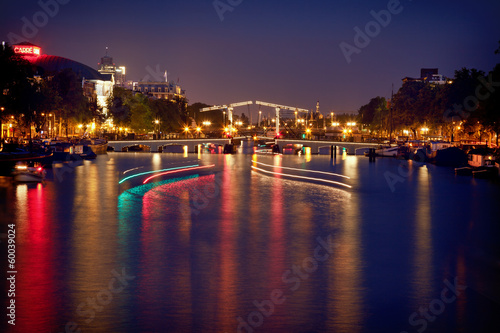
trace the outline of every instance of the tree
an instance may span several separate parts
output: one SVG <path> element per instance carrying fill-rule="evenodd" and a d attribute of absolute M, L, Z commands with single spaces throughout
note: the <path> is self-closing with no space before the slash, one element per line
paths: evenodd
<path fill-rule="evenodd" d="M 240 120 L 243 124 L 244 126 L 248 126 L 250 122 L 249 118 L 244 114 L 246 113 L 242 113 L 240 119 Z"/>
<path fill-rule="evenodd" d="M 487 93 L 487 98 L 480 102 L 480 105 L 477 111 L 472 116 L 471 122 L 478 121 L 483 124 L 485 130 L 496 134 L 496 144 L 498 147 L 498 136 L 500 133 L 500 88 L 489 87 L 492 91 L 486 89 L 486 87 L 483 87 Z M 491 81 L 496 83 L 500 82 L 500 64 L 497 64 L 493 70 L 489 72 L 489 76 L 491 77 Z"/>
<path fill-rule="evenodd" d="M 150 101 L 148 97 L 142 94 L 138 93 L 134 95 L 134 98 L 130 102 L 130 127 L 137 133 L 146 133 L 152 131 L 153 129 L 154 114 L 151 112 Z"/>
<path fill-rule="evenodd" d="M 109 97 L 107 101 L 109 116 L 113 119 L 113 123 L 117 126 L 122 127 L 129 127 L 131 117 L 130 106 L 131 101 L 133 98 L 133 92 L 124 88 L 115 86 L 113 90 L 113 94 Z"/>
<path fill-rule="evenodd" d="M 155 119 L 159 119 L 161 128 L 166 132 L 177 132 L 181 130 L 184 126 L 184 125 L 179 109 L 178 103 L 174 101 L 162 99 L 152 100 L 152 104 L 153 112 L 155 115 Z"/>
<path fill-rule="evenodd" d="M 411 81 L 403 83 L 403 85 L 394 96 L 393 101 L 393 115 L 395 128 L 398 129 L 408 128 L 412 131 L 414 136 L 417 137 L 417 130 L 422 126 L 428 126 L 431 124 L 435 126 L 440 126 L 442 121 L 443 107 L 441 100 L 442 96 L 441 91 L 442 88 L 438 85 L 426 82 L 416 81 Z"/>
<path fill-rule="evenodd" d="M 369 103 L 361 107 L 358 111 L 360 121 L 372 131 L 382 131 L 383 129 L 387 129 L 389 118 L 386 99 L 382 97 L 378 96 L 371 99 Z"/>
<path fill-rule="evenodd" d="M 70 69 L 64 69 L 54 75 L 51 81 L 53 85 L 53 89 L 57 91 L 60 101 L 57 106 L 62 121 L 62 125 L 65 129 L 66 137 L 68 136 L 68 128 L 72 125 L 93 121 L 93 115 L 90 108 L 88 99 L 83 95 L 83 91 L 79 77 Z"/>
<path fill-rule="evenodd" d="M 213 115 L 215 111 L 205 112 L 202 113 L 200 110 L 203 108 L 211 106 L 204 103 L 197 102 L 188 106 L 187 107 L 187 114 L 192 115 L 193 119 L 198 123 L 202 123 L 204 121 L 209 121 L 214 122 Z"/>

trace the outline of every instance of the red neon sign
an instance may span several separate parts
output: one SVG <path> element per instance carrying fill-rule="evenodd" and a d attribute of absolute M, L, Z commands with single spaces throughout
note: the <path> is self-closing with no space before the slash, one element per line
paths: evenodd
<path fill-rule="evenodd" d="M 14 52 L 18 54 L 36 56 L 40 56 L 41 54 L 41 48 L 36 46 L 32 46 L 18 45 L 19 46 L 14 46 Z"/>

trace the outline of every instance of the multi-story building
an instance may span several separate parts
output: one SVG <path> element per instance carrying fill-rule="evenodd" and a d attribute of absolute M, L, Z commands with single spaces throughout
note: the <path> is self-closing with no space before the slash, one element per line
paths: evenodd
<path fill-rule="evenodd" d="M 60 71 L 67 69 L 71 69 L 82 81 L 83 94 L 87 97 L 90 102 L 96 102 L 102 109 L 105 114 L 107 111 L 107 99 L 112 93 L 114 79 L 112 74 L 105 72 L 101 73 L 90 67 L 73 60 L 57 56 L 43 54 L 42 50 L 39 46 L 26 42 L 13 45 L 14 52 L 18 54 L 31 63 L 36 69 L 37 75 L 42 75 L 50 76 Z M 61 135 L 61 126 L 58 125 L 59 135 Z M 53 119 L 55 124 L 56 117 Z"/>
<path fill-rule="evenodd" d="M 112 94 L 113 78 L 111 74 L 105 72 L 101 73 L 81 63 L 65 58 L 57 56 L 43 54 L 42 50 L 39 46 L 26 42 L 13 45 L 14 51 L 22 56 L 37 68 L 38 74 L 49 73 L 54 73 L 66 69 L 70 69 L 78 75 L 82 80 L 82 86 L 84 91 L 84 95 L 91 101 L 97 100 L 98 105 L 102 107 L 106 112 L 106 99 Z"/>
<path fill-rule="evenodd" d="M 401 80 L 404 82 L 428 82 L 434 84 L 443 84 L 447 83 L 447 79 L 442 75 L 438 73 L 438 68 L 421 68 L 421 73 L 420 78 L 418 78 L 406 77 Z"/>
<path fill-rule="evenodd" d="M 124 86 L 126 81 L 126 70 L 125 66 L 116 66 L 114 62 L 112 57 L 108 56 L 107 52 L 108 48 L 106 46 L 106 52 L 105 56 L 101 58 L 101 62 L 98 65 L 98 72 L 102 74 L 111 75 L 114 85 L 119 86 Z"/>
<path fill-rule="evenodd" d="M 172 81 L 168 82 L 154 81 L 141 81 L 139 82 L 134 82 L 133 86 L 133 90 L 150 96 L 154 98 L 161 99 L 173 100 L 177 97 L 181 98 L 185 98 L 186 95 L 184 90 L 180 86 Z"/>

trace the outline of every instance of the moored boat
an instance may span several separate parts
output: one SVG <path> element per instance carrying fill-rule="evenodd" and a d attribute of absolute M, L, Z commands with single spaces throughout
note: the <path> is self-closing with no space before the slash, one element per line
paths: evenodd
<path fill-rule="evenodd" d="M 399 151 L 399 147 L 397 146 L 385 146 L 387 147 L 382 147 L 378 149 L 375 150 L 375 152 L 378 156 L 391 157 L 395 157 L 397 156 Z"/>
<path fill-rule="evenodd" d="M 95 138 L 97 139 L 84 140 L 80 140 L 79 145 L 82 145 L 90 147 L 92 151 L 96 154 L 105 154 L 107 153 L 108 143 L 105 139 L 99 139 Z"/>
<path fill-rule="evenodd" d="M 11 173 L 16 182 L 41 182 L 44 180 L 46 172 L 41 165 L 34 165 L 30 166 L 25 163 L 16 164 L 14 171 Z"/>
<path fill-rule="evenodd" d="M 9 145 L 5 143 L 3 149 L 0 153 L 0 175 L 9 175 L 11 171 L 15 166 L 18 162 L 27 163 L 38 162 L 42 165 L 47 164 L 52 157 L 52 152 L 43 150 L 44 151 L 40 150 L 31 152 L 24 149 L 21 146 L 14 144 Z"/>
<path fill-rule="evenodd" d="M 495 166 L 491 166 L 489 167 L 479 168 L 476 170 L 472 171 L 472 174 L 474 178 L 488 179 L 498 177 L 498 170 Z"/>
<path fill-rule="evenodd" d="M 454 169 L 456 175 L 465 176 L 471 176 L 473 171 L 473 168 L 469 167 L 459 167 Z"/>

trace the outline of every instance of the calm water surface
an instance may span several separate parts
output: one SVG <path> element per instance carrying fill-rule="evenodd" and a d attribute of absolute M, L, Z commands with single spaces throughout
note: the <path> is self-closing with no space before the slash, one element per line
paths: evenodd
<path fill-rule="evenodd" d="M 407 163 L 393 159 L 380 159 L 370 164 L 368 158 L 344 155 L 332 160 L 327 156 L 178 155 L 134 153 L 110 153 L 82 165 L 49 172 L 46 183 L 37 185 L 4 185 L 0 190 L 2 226 L 2 252 L 6 253 L 7 222 L 16 224 L 16 326 L 5 325 L 10 332 L 194 332 L 494 332 L 499 330 L 500 298 L 500 186 L 491 181 L 455 176 L 452 169 Z M 126 177 L 150 171 L 197 164 L 215 166 L 197 174 L 193 171 L 173 173 L 156 178 L 143 185 L 146 174 L 118 183 Z M 254 164 L 265 170 L 341 181 L 353 187 L 349 188 L 252 170 L 252 160 L 265 164 Z M 340 173 L 351 179 L 315 174 L 311 170 Z M 8 269 L 6 261 L 2 260 L 3 275 Z M 287 167 L 311 171 L 291 170 Z"/>

